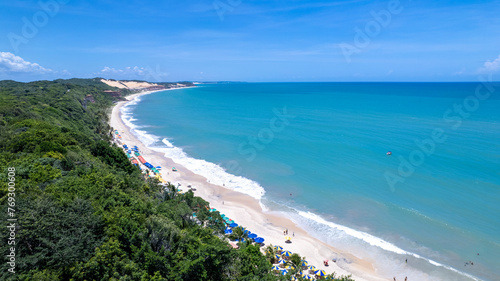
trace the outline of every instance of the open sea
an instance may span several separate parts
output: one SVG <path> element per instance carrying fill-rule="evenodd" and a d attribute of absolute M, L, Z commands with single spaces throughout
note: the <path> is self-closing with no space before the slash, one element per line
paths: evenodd
<path fill-rule="evenodd" d="M 194 88 L 160 92 L 140 97 L 123 108 L 125 121 L 146 145 L 162 151 L 177 162 L 217 183 L 257 198 L 268 211 L 282 212 L 314 236 L 342 250 L 374 260 L 378 272 L 384 276 L 408 276 L 408 280 L 500 280 L 500 86 L 496 84 L 477 83 L 250 83 L 204 84 Z M 348 268 L 349 260 L 339 259 L 339 265 Z"/>

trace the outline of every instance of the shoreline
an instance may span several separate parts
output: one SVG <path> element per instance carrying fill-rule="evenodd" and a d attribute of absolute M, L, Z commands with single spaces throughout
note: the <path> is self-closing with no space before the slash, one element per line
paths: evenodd
<path fill-rule="evenodd" d="M 181 183 L 181 190 L 186 191 L 186 186 L 191 185 L 196 188 L 194 194 L 209 202 L 211 207 L 215 208 L 243 226 L 265 239 L 265 245 L 279 245 L 293 253 L 298 253 L 301 257 L 305 257 L 309 264 L 323 270 L 329 274 L 334 272 L 338 275 L 351 275 L 357 281 L 366 281 L 371 280 L 375 281 L 388 279 L 377 275 L 372 262 L 360 259 L 349 253 L 343 252 L 313 237 L 303 229 L 288 218 L 279 214 L 274 214 L 263 210 L 260 201 L 248 195 L 217 185 L 209 183 L 205 177 L 196 174 L 169 158 L 165 157 L 161 152 L 150 149 L 144 144 L 131 132 L 131 128 L 126 125 L 122 118 L 121 107 L 141 96 L 157 92 L 181 89 L 185 88 L 170 89 L 144 92 L 135 94 L 125 97 L 128 101 L 120 101 L 113 106 L 110 116 L 110 125 L 114 130 L 118 130 L 122 138 L 123 143 L 130 145 L 138 145 L 142 156 L 148 161 L 164 168 L 161 172 L 162 178 L 171 183 Z M 342 268 L 332 261 L 332 257 L 348 259 L 351 263 L 348 269 Z M 292 236 L 292 243 L 286 245 L 283 232 L 286 228 L 289 232 L 288 236 Z M 330 261 L 328 267 L 322 264 L 326 258 Z M 178 171 L 172 172 L 170 167 L 176 167 Z"/>

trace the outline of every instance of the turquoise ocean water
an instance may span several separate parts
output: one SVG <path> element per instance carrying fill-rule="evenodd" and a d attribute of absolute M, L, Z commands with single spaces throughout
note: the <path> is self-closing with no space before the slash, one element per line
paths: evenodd
<path fill-rule="evenodd" d="M 260 200 L 266 209 L 284 213 L 314 236 L 340 249 L 374 260 L 379 273 L 385 276 L 408 276 L 408 280 L 500 280 L 500 86 L 491 84 L 469 83 L 243 83 L 239 84 L 208 84 L 188 89 L 160 92 L 145 96 L 123 108 L 124 118 L 143 142 L 214 182 L 248 194 Z M 348 268 L 350 260 L 339 260 L 339 265 Z"/>

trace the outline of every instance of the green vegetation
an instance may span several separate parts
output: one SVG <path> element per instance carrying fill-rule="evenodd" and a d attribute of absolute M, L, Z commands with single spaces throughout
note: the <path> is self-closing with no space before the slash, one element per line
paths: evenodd
<path fill-rule="evenodd" d="M 119 147 L 110 144 L 112 133 L 108 123 L 108 112 L 114 101 L 104 90 L 116 90 L 95 79 L 72 79 L 24 83 L 0 80 L 0 220 L 7 223 L 9 203 L 15 202 L 16 234 L 15 238 L 16 260 L 15 275 L 7 271 L 10 267 L 5 258 L 10 252 L 9 231 L 0 231 L 0 249 L 3 261 L 0 266 L 0 280 L 290 280 L 290 276 L 277 276 L 271 272 L 271 263 L 261 252 L 259 247 L 249 242 L 240 243 L 237 251 L 225 241 L 223 220 L 217 212 L 210 214 L 208 203 L 191 192 L 179 195 L 173 185 L 163 187 L 156 180 L 145 179 L 137 168 L 132 165 Z M 9 194 L 8 187 L 10 166 L 15 168 L 15 197 Z"/>

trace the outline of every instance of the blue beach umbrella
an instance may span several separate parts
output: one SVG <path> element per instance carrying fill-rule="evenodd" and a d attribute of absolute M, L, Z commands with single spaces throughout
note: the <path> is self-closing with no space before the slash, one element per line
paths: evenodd
<path fill-rule="evenodd" d="M 229 226 L 233 228 L 238 226 L 238 224 L 234 222 L 229 225 Z"/>
<path fill-rule="evenodd" d="M 258 237 L 254 239 L 255 242 L 259 244 L 263 243 L 264 242 L 264 238 L 260 237 Z"/>
<path fill-rule="evenodd" d="M 285 269 L 284 269 L 281 271 L 281 275 L 285 275 L 289 272 Z"/>
<path fill-rule="evenodd" d="M 232 234 L 233 231 L 230 229 L 226 229 L 225 232 L 225 234 Z"/>
<path fill-rule="evenodd" d="M 252 233 L 248 235 L 248 238 L 252 239 L 257 238 L 257 234 L 253 233 Z"/>

